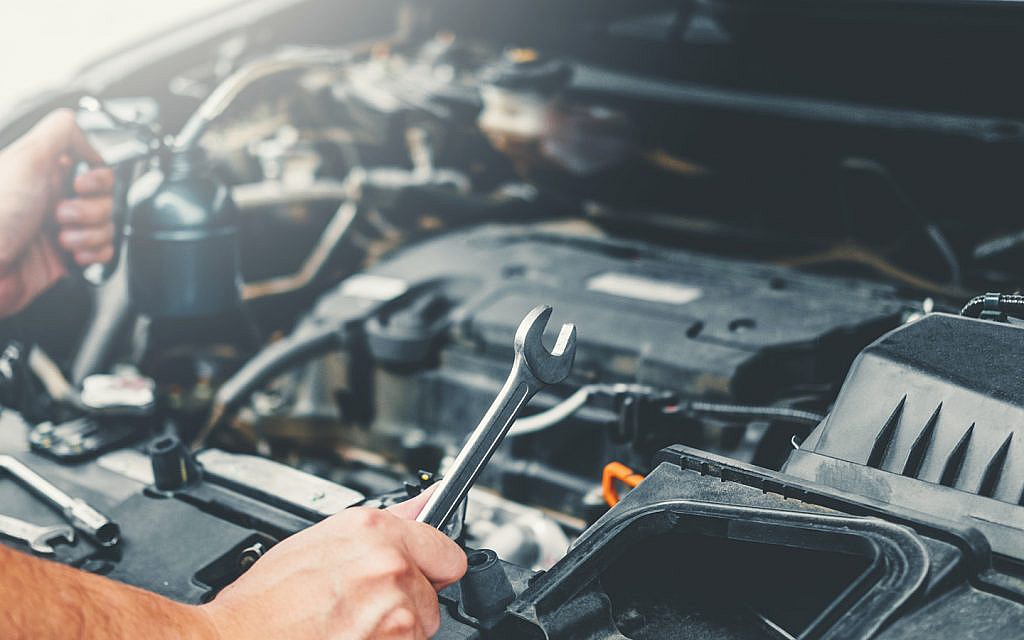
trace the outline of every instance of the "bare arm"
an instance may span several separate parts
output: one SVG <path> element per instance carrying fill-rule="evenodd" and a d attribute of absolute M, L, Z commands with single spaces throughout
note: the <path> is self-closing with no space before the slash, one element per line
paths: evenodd
<path fill-rule="evenodd" d="M 349 640 L 428 639 L 441 623 L 436 592 L 459 578 L 466 571 L 466 556 L 453 542 L 434 529 L 413 520 L 425 500 L 419 498 L 385 511 L 364 508 L 347 510 L 276 545 L 245 574 L 207 605 L 189 606 L 107 579 L 0 547 L 0 626 L 6 639 L 66 637 L 117 639 L 123 638 L 221 640 L 345 639 Z"/>
<path fill-rule="evenodd" d="M 4 637 L 16 639 L 74 637 L 87 638 L 175 638 L 216 639 L 217 635 L 212 623 L 199 608 L 180 604 L 142 590 L 65 566 L 32 557 L 0 546 L 0 591 L 3 595 L 4 605 L 0 610 L 0 625 L 4 630 Z"/>

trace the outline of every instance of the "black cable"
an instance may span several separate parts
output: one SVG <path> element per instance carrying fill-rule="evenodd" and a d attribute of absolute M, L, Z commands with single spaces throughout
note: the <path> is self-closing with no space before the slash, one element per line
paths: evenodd
<path fill-rule="evenodd" d="M 983 317 L 983 314 L 990 313 L 997 315 L 1004 314 L 1024 318 L 1024 295 L 1018 294 L 994 293 L 987 293 L 973 298 L 959 311 L 961 316 L 977 318 Z"/>
<path fill-rule="evenodd" d="M 910 196 L 901 186 L 889 168 L 879 162 L 870 159 L 849 157 L 841 160 L 839 170 L 850 171 L 861 171 L 878 177 L 889 187 L 897 202 L 901 204 L 915 222 L 921 226 L 939 255 L 946 264 L 949 274 L 949 285 L 961 286 L 963 278 L 963 271 L 956 253 L 948 239 L 936 223 L 926 221 L 922 212 Z M 840 204 L 849 215 L 848 199 L 843 182 L 839 182 Z"/>
<path fill-rule="evenodd" d="M 950 283 L 954 285 L 961 285 L 963 281 L 962 270 L 954 249 L 951 244 L 938 226 L 932 223 L 928 223 L 925 227 L 927 234 L 947 265 L 950 276 Z"/>
<path fill-rule="evenodd" d="M 813 412 L 783 407 L 742 405 L 696 401 L 681 404 L 670 412 L 675 413 L 691 413 L 717 417 L 745 420 L 768 420 L 806 424 L 817 425 L 824 420 L 826 416 Z"/>

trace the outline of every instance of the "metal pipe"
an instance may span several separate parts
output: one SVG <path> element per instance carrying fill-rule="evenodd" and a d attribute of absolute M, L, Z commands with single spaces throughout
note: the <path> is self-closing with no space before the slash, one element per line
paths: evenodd
<path fill-rule="evenodd" d="M 351 54 L 346 50 L 318 48 L 295 48 L 285 50 L 255 61 L 240 68 L 222 81 L 192 115 L 178 134 L 173 144 L 175 151 L 187 151 L 195 146 L 211 122 L 221 115 L 241 93 L 246 88 L 258 80 L 282 72 L 309 67 L 338 65 L 348 61 Z"/>

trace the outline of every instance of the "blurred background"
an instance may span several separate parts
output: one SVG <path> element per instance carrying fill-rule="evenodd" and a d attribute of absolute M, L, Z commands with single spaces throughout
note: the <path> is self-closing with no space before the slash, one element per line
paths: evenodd
<path fill-rule="evenodd" d="M 613 538 L 598 520 L 618 502 L 683 497 L 748 506 L 786 497 L 778 544 L 738 548 L 693 532 L 646 539 L 581 593 L 633 639 L 681 637 L 818 637 L 865 589 L 845 549 L 815 535 L 793 556 L 792 513 L 820 519 L 820 506 L 901 523 L 925 515 L 934 572 L 905 617 L 926 616 L 951 637 L 1018 637 L 1024 621 L 1024 430 L 1023 340 L 1009 319 L 1024 314 L 1024 252 L 1024 115 L 1018 66 L 1024 55 L 1024 0 L 173 0 L 169 2 L 5 0 L 0 5 L 0 149 L 56 107 L 77 108 L 78 123 L 115 173 L 115 260 L 76 270 L 0 329 L 0 451 L 32 449 L 32 464 L 117 512 L 131 546 L 100 568 L 114 578 L 189 602 L 207 600 L 251 563 L 252 554 L 345 505 L 402 500 L 449 470 L 467 435 L 490 405 L 510 368 L 515 329 L 531 307 L 551 305 L 550 344 L 563 321 L 577 323 L 580 339 L 572 375 L 538 394 L 471 490 L 460 534 L 468 547 L 491 549 L 523 570 L 551 569 L 587 527 Z M 964 513 L 1004 560 L 954 559 L 949 513 Z M 579 613 L 536 638 L 595 637 L 596 608 L 544 604 L 544 610 Z M 673 480 L 627 488 L 671 460 Z M 59 560 L 82 566 L 95 550 L 81 543 Z M 182 473 L 190 446 L 204 475 Z M 997 581 L 984 602 L 970 590 L 985 580 Z M 601 563 L 588 558 L 563 564 L 587 572 Z M 45 510 L 28 496 L 4 501 L 0 502 Z M 576 558 L 596 548 L 591 537 L 570 552 Z M 141 493 L 149 483 L 179 499 Z M 979 548 L 975 532 L 955 549 Z M 921 627 L 888 638 L 922 638 Z M 884 578 L 911 573 L 893 563 Z M 689 478 L 691 468 L 720 478 Z"/>
<path fill-rule="evenodd" d="M 237 4 L 237 0 L 178 0 L 174 2 L 141 4 L 130 0 L 92 0 L 81 2 L 66 0 L 18 0 L 0 4 L 0 78 L 4 79 L 0 94 L 0 112 L 8 108 L 34 91 L 59 87 L 85 64 L 104 55 L 112 53 L 148 36 L 160 33 L 185 22 L 201 17 L 229 4 Z"/>

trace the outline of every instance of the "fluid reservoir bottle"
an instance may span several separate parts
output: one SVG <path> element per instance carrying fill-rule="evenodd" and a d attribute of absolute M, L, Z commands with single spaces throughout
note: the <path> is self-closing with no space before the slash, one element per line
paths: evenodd
<path fill-rule="evenodd" d="M 166 151 L 157 167 L 140 177 L 132 186 L 128 196 L 129 215 L 125 230 L 130 300 L 136 312 L 154 317 L 198 317 L 215 315 L 238 307 L 240 303 L 240 276 L 238 238 L 238 211 L 227 188 L 210 175 L 200 149 L 194 148 L 189 150 Z"/>

